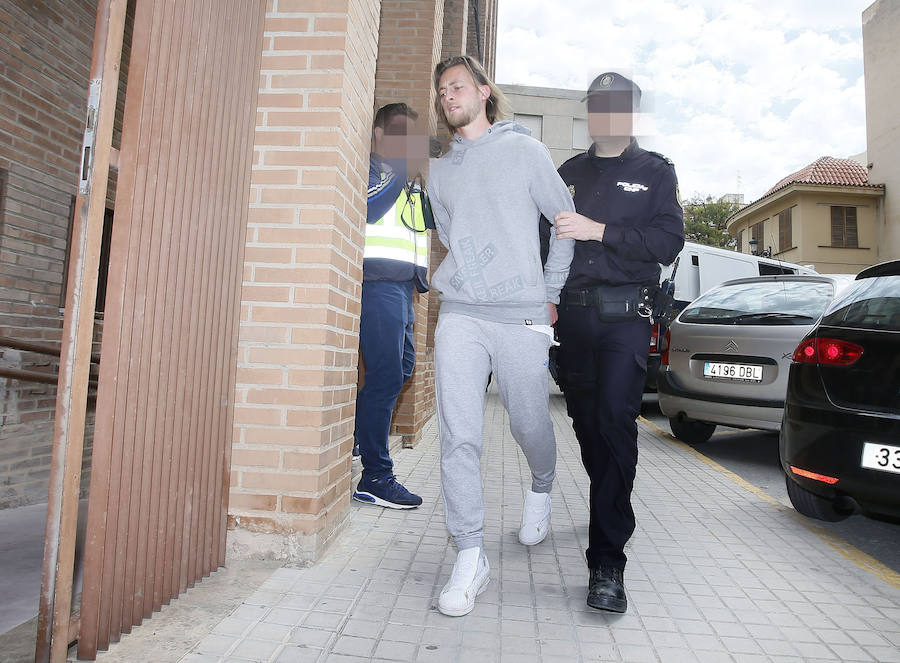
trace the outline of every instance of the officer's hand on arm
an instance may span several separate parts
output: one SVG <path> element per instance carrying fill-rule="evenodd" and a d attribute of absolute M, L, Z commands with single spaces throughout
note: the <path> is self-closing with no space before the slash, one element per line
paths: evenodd
<path fill-rule="evenodd" d="M 602 241 L 603 236 L 606 224 L 598 222 L 575 212 L 561 211 L 555 215 L 554 220 L 556 231 L 556 237 L 559 239 L 571 239 L 584 241 L 589 240 Z"/>
<path fill-rule="evenodd" d="M 547 304 L 549 312 L 550 320 L 550 326 L 554 325 L 558 319 L 558 315 L 556 305 L 552 302 L 548 302 Z"/>

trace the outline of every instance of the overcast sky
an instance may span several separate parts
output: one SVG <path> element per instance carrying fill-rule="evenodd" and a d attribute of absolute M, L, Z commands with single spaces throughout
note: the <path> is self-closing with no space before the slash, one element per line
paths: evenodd
<path fill-rule="evenodd" d="M 496 76 L 498 83 L 553 87 L 583 90 L 596 73 L 619 69 L 640 85 L 655 109 L 641 145 L 667 154 L 675 163 L 683 199 L 698 194 L 744 193 L 746 203 L 756 199 L 781 178 L 822 156 L 847 157 L 866 150 L 861 13 L 873 0 L 571 0 L 550 3 L 544 0 L 500 0 Z"/>

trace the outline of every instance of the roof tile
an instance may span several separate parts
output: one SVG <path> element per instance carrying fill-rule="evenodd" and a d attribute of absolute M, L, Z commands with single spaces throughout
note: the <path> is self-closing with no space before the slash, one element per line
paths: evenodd
<path fill-rule="evenodd" d="M 868 171 L 863 165 L 851 159 L 834 158 L 829 156 L 820 158 L 801 169 L 783 178 L 763 195 L 764 197 L 793 183 L 834 185 L 861 186 L 868 186 Z"/>

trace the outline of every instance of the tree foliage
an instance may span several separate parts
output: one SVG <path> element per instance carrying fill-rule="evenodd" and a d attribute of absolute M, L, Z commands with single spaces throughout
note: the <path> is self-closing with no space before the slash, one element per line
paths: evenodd
<path fill-rule="evenodd" d="M 716 201 L 709 194 L 704 198 L 696 194 L 691 200 L 686 200 L 683 204 L 686 240 L 705 245 L 726 248 L 735 248 L 737 241 L 726 232 L 726 222 L 729 217 L 741 208 L 740 204 L 732 202 Z"/>

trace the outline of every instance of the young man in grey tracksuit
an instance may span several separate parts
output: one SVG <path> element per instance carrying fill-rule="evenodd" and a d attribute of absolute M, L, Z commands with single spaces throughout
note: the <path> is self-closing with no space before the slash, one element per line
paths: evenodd
<path fill-rule="evenodd" d="M 516 123 L 497 121 L 502 114 L 503 97 L 476 60 L 468 56 L 456 56 L 439 63 L 434 72 L 437 109 L 454 135 L 449 152 L 430 164 L 429 189 L 438 234 L 449 253 L 433 276 L 432 285 L 440 291 L 441 309 L 435 336 L 436 393 L 441 443 L 442 488 L 448 529 L 459 551 L 451 578 L 441 593 L 438 605 L 441 612 L 455 617 L 469 613 L 489 580 L 489 567 L 483 551 L 484 506 L 480 466 L 485 385 L 493 372 L 502 401 L 509 415 L 511 432 L 525 455 L 532 473 L 531 487 L 526 493 L 519 539 L 525 546 L 540 543 L 550 529 L 550 494 L 555 474 L 556 446 L 549 410 L 548 356 L 559 293 L 566 280 L 574 249 L 573 240 L 556 240 L 553 234 L 545 267 L 541 265 L 538 225 L 541 213 L 550 220 L 560 211 L 574 211 L 572 198 L 555 169 L 547 148 Z"/>

